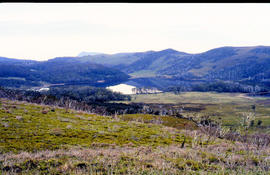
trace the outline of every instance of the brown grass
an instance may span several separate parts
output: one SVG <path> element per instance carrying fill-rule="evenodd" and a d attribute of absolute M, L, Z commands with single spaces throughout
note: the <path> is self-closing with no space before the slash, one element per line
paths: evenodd
<path fill-rule="evenodd" d="M 3 163 L 2 167 L 15 167 L 14 165 L 21 167 L 23 172 L 27 173 L 38 172 L 43 172 L 39 169 L 24 169 L 26 162 L 33 161 L 39 167 L 42 162 L 59 161 L 58 165 L 54 167 L 46 167 L 51 172 L 65 173 L 86 174 L 93 173 L 110 174 L 114 172 L 116 174 L 143 174 L 143 172 L 149 174 L 153 173 L 164 174 L 191 174 L 195 173 L 204 174 L 210 174 L 218 171 L 222 174 L 236 174 L 241 172 L 250 173 L 254 172 L 265 174 L 269 173 L 270 159 L 270 148 L 266 147 L 259 150 L 254 146 L 250 146 L 248 150 L 244 144 L 240 142 L 233 143 L 225 140 L 217 139 L 215 144 L 201 146 L 195 139 L 192 147 L 181 148 L 179 144 L 159 147 L 155 148 L 146 146 L 136 147 L 132 147 L 132 145 L 119 146 L 113 145 L 106 145 L 106 148 L 101 145 L 95 145 L 91 148 L 86 148 L 74 147 L 67 150 L 62 149 L 51 151 L 47 150 L 34 153 L 24 152 L 17 154 L 11 153 L 7 153 L 0 155 L 0 159 Z M 197 131 L 183 131 L 180 132 L 186 133 L 193 138 L 203 137 L 205 136 Z M 167 128 L 171 132 L 176 132 L 176 129 Z"/>

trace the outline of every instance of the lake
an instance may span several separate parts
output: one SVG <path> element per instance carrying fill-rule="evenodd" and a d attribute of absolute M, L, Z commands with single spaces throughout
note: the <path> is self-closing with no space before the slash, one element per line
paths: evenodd
<path fill-rule="evenodd" d="M 135 94 L 135 92 L 131 89 L 135 89 L 137 87 L 125 84 L 118 84 L 118 85 L 106 87 L 106 89 L 112 90 L 114 92 L 119 92 L 123 94 Z"/>

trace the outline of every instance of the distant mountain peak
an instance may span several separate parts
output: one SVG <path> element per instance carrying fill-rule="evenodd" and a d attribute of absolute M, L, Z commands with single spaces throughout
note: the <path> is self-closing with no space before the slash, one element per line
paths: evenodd
<path fill-rule="evenodd" d="M 102 54 L 104 53 L 94 52 L 84 52 L 84 51 L 80 53 L 79 52 L 78 57 L 89 56 Z"/>
<path fill-rule="evenodd" d="M 163 50 L 159 51 L 160 53 L 169 54 L 175 54 L 173 53 L 182 54 L 189 54 L 185 52 L 182 52 L 175 50 L 171 48 L 170 48 Z"/>
<path fill-rule="evenodd" d="M 169 53 L 178 52 L 178 51 L 171 48 L 167 48 L 169 49 L 162 50 L 159 52 L 165 52 Z"/>

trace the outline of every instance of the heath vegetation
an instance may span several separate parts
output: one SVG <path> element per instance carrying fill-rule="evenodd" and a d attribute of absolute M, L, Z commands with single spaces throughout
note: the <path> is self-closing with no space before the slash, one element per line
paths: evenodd
<path fill-rule="evenodd" d="M 0 166 L 2 174 L 269 174 L 270 170 L 270 137 L 266 134 L 245 132 L 246 128 L 242 126 L 241 133 L 222 126 L 206 117 L 202 118 L 199 122 L 176 116 L 165 116 L 149 114 L 116 114 L 109 116 L 105 116 L 47 105 L 41 105 L 19 101 L 12 101 L 5 99 L 1 99 L 0 108 L 0 152 Z"/>

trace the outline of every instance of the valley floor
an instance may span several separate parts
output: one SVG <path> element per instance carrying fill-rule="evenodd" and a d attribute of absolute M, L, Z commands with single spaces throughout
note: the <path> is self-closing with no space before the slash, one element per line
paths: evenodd
<path fill-rule="evenodd" d="M 132 95 L 132 100 L 128 103 L 145 103 L 151 106 L 159 106 L 168 110 L 174 108 L 180 109 L 182 115 L 186 117 L 198 118 L 199 119 L 202 117 L 208 116 L 212 119 L 220 123 L 224 126 L 230 127 L 237 128 L 243 125 L 243 121 L 245 117 L 249 115 L 253 118 L 254 122 L 253 127 L 249 128 L 249 131 L 258 131 L 265 132 L 270 134 L 270 97 L 259 96 L 255 97 L 251 96 L 241 93 L 226 93 L 204 92 L 184 92 L 179 94 L 169 93 L 148 94 Z M 258 122 L 261 123 L 258 127 Z"/>

